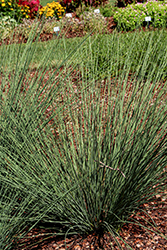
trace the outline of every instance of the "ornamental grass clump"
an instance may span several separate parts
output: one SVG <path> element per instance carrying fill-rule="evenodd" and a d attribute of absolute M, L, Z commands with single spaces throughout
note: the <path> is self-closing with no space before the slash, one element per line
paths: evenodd
<path fill-rule="evenodd" d="M 31 43 L 36 34 L 32 32 L 27 44 L 5 46 L 0 49 L 1 62 L 0 91 L 0 202 L 0 248 L 6 250 L 18 245 L 18 240 L 25 237 L 28 232 L 34 227 L 47 226 L 55 230 L 56 235 L 86 234 L 95 233 L 99 238 L 103 237 L 104 232 L 110 232 L 111 240 L 111 248 L 114 240 L 121 250 L 120 244 L 121 238 L 119 231 L 125 222 L 142 226 L 141 222 L 130 217 L 139 210 L 141 205 L 155 200 L 155 194 L 163 195 L 166 188 L 167 136 L 167 118 L 166 95 L 167 85 L 164 75 L 167 59 L 167 45 L 166 32 L 162 31 L 147 33 L 142 32 L 129 34 L 129 42 L 128 52 L 124 58 L 123 70 L 119 71 L 122 64 L 122 53 L 120 49 L 123 43 L 123 34 L 113 33 L 111 37 L 106 36 L 106 46 L 114 49 L 109 63 L 115 70 L 115 75 L 112 79 L 108 68 L 108 79 L 102 79 L 98 77 L 95 61 L 99 58 L 98 51 L 92 56 L 92 46 L 100 37 L 90 37 L 84 40 L 76 47 L 67 47 L 67 42 L 63 37 L 48 45 L 48 52 L 41 54 L 41 60 L 35 71 L 30 70 L 31 63 L 37 51 L 38 43 Z M 157 57 L 150 68 L 149 56 L 157 51 L 157 47 L 161 40 L 160 62 Z M 144 37 L 145 49 L 134 55 L 134 49 L 143 36 Z M 135 60 L 140 61 L 132 75 L 131 67 Z M 147 230 L 152 230 L 159 234 L 155 227 L 154 222 L 149 222 L 151 229 L 143 227 Z M 51 68 L 51 58 L 52 54 L 57 62 L 55 67 Z M 86 64 L 84 60 L 87 56 L 91 63 Z M 90 70 L 91 73 L 87 79 L 85 72 Z M 117 51 L 111 46 L 117 42 Z M 126 247 L 131 249 L 125 242 Z M 61 46 L 65 48 L 60 50 Z"/>
<path fill-rule="evenodd" d="M 90 31 L 95 31 L 101 33 L 102 33 L 102 32 L 107 30 L 107 23 L 103 15 L 99 13 L 94 13 L 94 11 L 93 10 L 89 10 L 89 12 L 85 11 L 82 15 L 81 13 L 80 20 L 81 18 L 83 25 L 84 23 L 84 29 L 87 31 L 92 32 Z"/>

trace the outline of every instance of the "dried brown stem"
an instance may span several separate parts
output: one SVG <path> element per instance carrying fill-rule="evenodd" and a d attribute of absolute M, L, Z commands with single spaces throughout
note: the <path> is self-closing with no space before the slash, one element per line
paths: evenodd
<path fill-rule="evenodd" d="M 99 163 L 101 164 L 100 167 L 106 167 L 112 170 L 118 170 L 118 171 L 122 173 L 120 174 L 122 174 L 124 178 L 126 178 L 124 173 L 118 168 L 115 169 L 111 167 L 106 165 L 100 161 Z M 95 162 L 97 162 L 96 160 Z"/>

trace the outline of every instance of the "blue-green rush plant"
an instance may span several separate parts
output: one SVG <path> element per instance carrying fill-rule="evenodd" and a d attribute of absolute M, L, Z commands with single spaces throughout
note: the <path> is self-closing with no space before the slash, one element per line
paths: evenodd
<path fill-rule="evenodd" d="M 158 37 L 156 33 L 131 33 L 131 41 L 122 66 L 122 55 L 119 51 L 122 34 L 114 33 L 111 38 L 106 44 L 112 47 L 112 41 L 117 41 L 117 51 L 113 50 L 113 57 L 109 58 L 112 71 L 114 66 L 115 73 L 113 78 L 108 67 L 108 78 L 102 79 L 97 72 L 98 50 L 97 55 L 92 53 L 93 45 L 100 37 L 90 37 L 75 48 L 68 50 L 64 38 L 55 40 L 55 44 L 50 47 L 47 54 L 41 54 L 41 62 L 34 72 L 29 69 L 39 43 L 32 43 L 34 32 L 25 45 L 20 44 L 17 48 L 12 46 L 4 46 L 0 53 L 1 60 L 0 119 L 0 249 L 11 249 L 16 245 L 20 238 L 25 238 L 27 233 L 33 228 L 41 225 L 50 225 L 58 235 L 83 234 L 96 233 L 100 239 L 106 231 L 111 233 L 111 247 L 114 240 L 121 250 L 117 237 L 124 241 L 118 233 L 124 223 L 133 223 L 142 226 L 137 220 L 127 220 L 144 204 L 155 200 L 156 193 L 162 195 L 166 188 L 167 133 L 166 82 L 164 75 L 167 59 L 167 40 L 162 38 L 166 33 L 159 31 Z M 54 53 L 56 58 L 56 49 L 64 42 L 64 50 L 55 68 L 51 68 L 50 56 Z M 159 56 L 150 67 L 149 55 L 155 53 L 161 38 L 164 42 L 162 50 Z M 135 47 L 141 37 L 145 35 L 145 48 L 134 55 Z M 132 75 L 131 69 L 135 60 L 138 60 L 138 65 Z M 85 63 L 85 55 L 92 62 Z M 152 230 L 160 234 L 152 224 Z M 127 243 L 127 248 L 132 249 Z"/>

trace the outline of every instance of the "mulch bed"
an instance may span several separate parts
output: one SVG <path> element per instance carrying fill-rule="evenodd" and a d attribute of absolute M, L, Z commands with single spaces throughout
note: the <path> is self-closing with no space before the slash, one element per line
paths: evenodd
<path fill-rule="evenodd" d="M 67 31 L 65 27 L 62 31 L 62 35 L 60 37 L 64 34 L 66 38 L 82 37 L 85 36 L 85 32 L 83 28 L 77 28 L 77 30 L 75 29 L 71 26 L 69 26 Z M 28 39 L 29 38 L 26 38 L 20 34 L 21 35 L 13 36 L 12 40 L 11 38 L 4 39 L 3 41 L 0 41 L 0 47 L 2 44 L 6 44 L 19 43 L 26 43 Z M 114 21 L 113 17 L 106 17 L 107 26 L 107 30 L 108 31 L 104 32 L 109 34 L 113 32 L 116 28 L 116 24 Z M 41 32 L 39 39 L 40 42 L 48 41 L 56 38 L 54 37 L 56 36 L 54 32 L 47 33 L 43 32 Z M 142 28 L 138 30 L 142 31 L 141 30 L 145 31 L 147 30 L 146 27 L 142 27 Z M 78 19 L 78 20 L 80 19 L 76 17 L 75 13 L 73 13 L 73 17 Z M 150 27 L 150 31 L 151 30 L 154 28 Z M 126 31 L 128 32 L 134 32 L 132 31 Z M 34 38 L 34 40 L 35 42 L 36 38 Z M 122 31 L 122 33 L 125 32 L 125 31 Z M 90 34 L 93 35 L 94 33 Z"/>
<path fill-rule="evenodd" d="M 83 28 L 77 29 L 77 30 L 69 26 L 68 30 L 64 29 L 62 32 L 62 34 L 65 34 L 65 37 L 68 38 L 81 37 L 85 36 L 85 32 L 84 32 Z M 0 41 L 0 45 L 1 47 L 2 43 L 4 44 L 21 43 L 26 43 L 28 39 L 29 38 L 26 38 L 20 34 L 19 36 L 15 37 L 15 36 L 11 39 L 8 38 L 3 40 L 4 41 Z M 112 33 L 115 28 L 116 28 L 116 24 L 113 19 L 113 17 L 108 17 L 110 18 L 106 18 L 107 24 L 107 29 L 108 33 Z M 55 35 L 53 32 L 49 33 L 44 33 L 41 32 L 39 39 L 40 42 L 48 41 L 53 39 Z M 73 17 L 76 18 L 75 12 L 74 14 L 73 12 Z M 78 18 L 77 18 L 78 20 L 80 19 Z M 34 40 L 35 42 L 35 39 Z"/>

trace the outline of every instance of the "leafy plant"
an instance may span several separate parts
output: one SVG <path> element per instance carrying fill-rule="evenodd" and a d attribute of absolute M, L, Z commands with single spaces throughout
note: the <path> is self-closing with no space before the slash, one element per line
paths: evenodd
<path fill-rule="evenodd" d="M 76 16 L 79 17 L 81 17 L 79 16 L 85 12 L 89 12 L 91 9 L 91 7 L 90 6 L 86 6 L 82 1 L 81 4 L 76 8 L 75 13 L 76 11 Z"/>
<path fill-rule="evenodd" d="M 167 140 L 166 83 L 164 76 L 167 59 L 167 42 L 165 30 L 149 33 L 134 33 L 129 35 L 130 43 L 127 51 L 123 55 L 124 34 L 113 33 L 105 42 L 106 52 L 110 50 L 108 73 L 108 80 L 99 78 L 97 71 L 97 67 L 101 52 L 98 47 L 93 53 L 93 45 L 101 42 L 101 36 L 93 37 L 89 36 L 87 41 L 83 40 L 77 48 L 71 47 L 67 48 L 66 40 L 59 39 L 49 45 L 48 52 L 40 55 L 41 63 L 33 73 L 29 68 L 37 49 L 37 44 L 32 42 L 37 32 L 33 28 L 28 41 L 25 45 L 13 46 L 4 46 L 0 51 L 1 82 L 0 91 L 0 181 L 0 228 L 1 248 L 8 249 L 22 237 L 26 237 L 27 232 L 40 223 L 54 228 L 59 235 L 95 233 L 100 239 L 105 231 L 109 232 L 120 248 L 117 238 L 120 229 L 124 223 L 132 223 L 142 226 L 137 220 L 128 222 L 128 218 L 143 204 L 155 200 L 155 194 L 162 194 L 166 188 L 166 165 L 167 157 L 166 152 Z M 60 49 L 59 44 L 63 45 L 62 54 L 56 67 L 50 69 L 50 58 L 57 55 L 56 51 Z M 135 50 L 142 39 L 146 42 L 142 51 Z M 138 64 L 132 75 L 131 68 L 136 59 Z M 152 54 L 156 56 L 151 63 L 148 59 Z M 111 70 L 115 73 L 113 78 L 110 74 Z M 105 68 L 105 62 L 101 69 Z"/>
<path fill-rule="evenodd" d="M 15 19 L 14 19 L 9 16 L 4 16 L 6 17 L 0 18 L 0 39 L 4 39 L 11 33 L 14 28 L 18 26 L 18 24 Z"/>
<path fill-rule="evenodd" d="M 117 4 L 118 0 L 109 0 L 108 2 L 104 4 L 104 6 L 107 5 L 112 5 L 110 6 L 115 7 Z"/>
<path fill-rule="evenodd" d="M 100 8 L 100 13 L 105 17 L 109 17 L 113 16 L 115 12 L 117 9 L 114 4 L 114 2 L 112 6 L 112 4 L 107 4 L 101 7 Z"/>
<path fill-rule="evenodd" d="M 159 27 L 166 26 L 166 18 L 167 4 L 159 2 L 153 1 L 151 1 L 144 4 L 134 4 L 130 5 L 123 9 L 118 9 L 114 15 L 114 20 L 118 25 L 118 27 L 124 30 L 133 30 L 137 27 L 141 27 L 142 25 L 146 24 L 145 19 L 146 15 L 151 17 L 151 22 L 149 22 L 155 26 L 153 27 Z"/>

